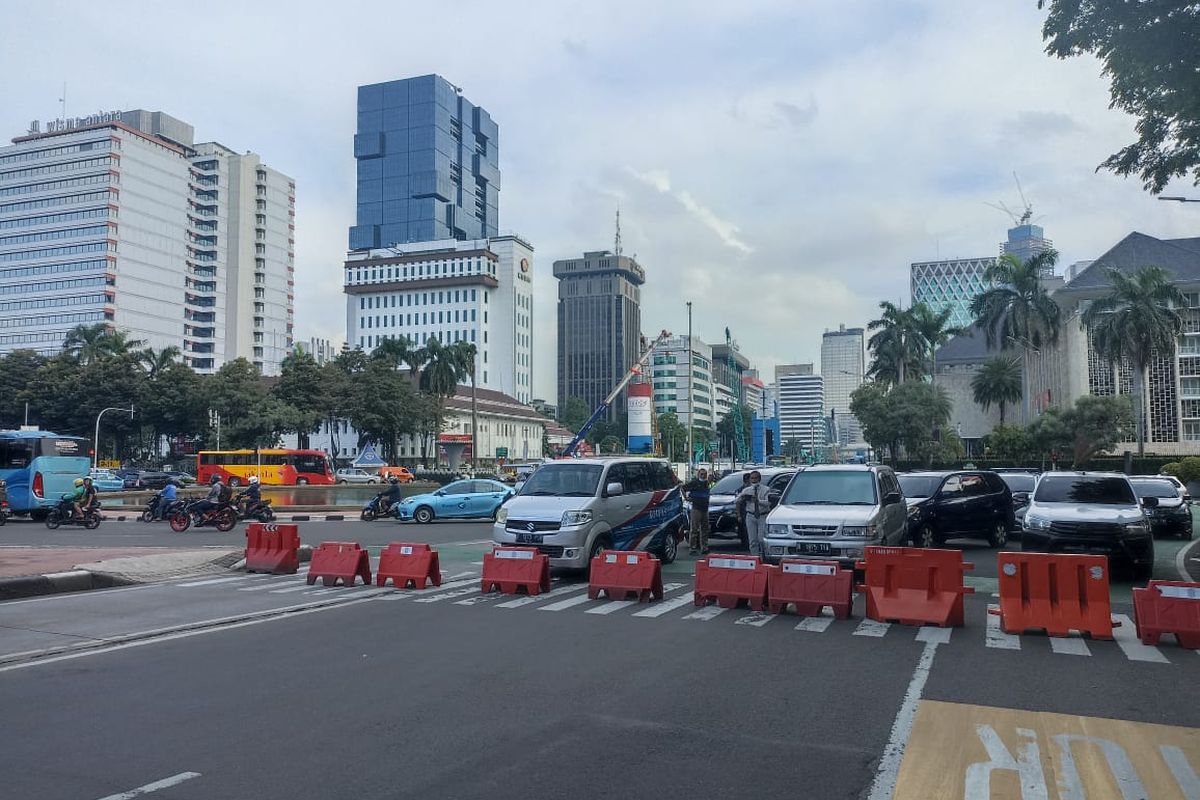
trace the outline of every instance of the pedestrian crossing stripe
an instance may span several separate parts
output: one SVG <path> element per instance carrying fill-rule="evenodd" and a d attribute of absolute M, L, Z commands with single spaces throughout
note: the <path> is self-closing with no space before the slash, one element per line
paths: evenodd
<path fill-rule="evenodd" d="M 494 607 L 511 610 L 523 608 L 554 613 L 575 611 L 592 616 L 626 616 L 647 621 L 667 617 L 698 623 L 733 617 L 732 624 L 744 629 L 761 629 L 780 619 L 796 621 L 793 630 L 808 635 L 844 631 L 852 624 L 851 636 L 869 638 L 894 637 L 893 628 L 914 632 L 916 641 L 950 642 L 954 629 L 929 626 L 916 628 L 863 618 L 837 621 L 826 608 L 818 616 L 802 617 L 738 609 L 726 618 L 727 609 L 714 604 L 696 608 L 690 583 L 664 583 L 664 599 L 648 603 L 631 600 L 590 600 L 587 584 L 554 582 L 550 591 L 535 595 L 511 595 L 480 592 L 479 572 L 465 572 L 446 577 L 442 586 L 419 590 L 383 588 L 372 599 L 384 601 L 408 601 L 424 605 L 449 601 L 449 605 Z M 1001 630 L 997 604 L 990 604 L 984 616 L 984 647 L 996 650 L 1022 651 L 1023 646 L 1048 648 L 1052 654 L 1078 658 L 1092 656 L 1094 651 L 1115 645 L 1128 661 L 1164 665 L 1200 656 L 1200 651 L 1167 648 L 1175 657 L 1170 659 L 1158 646 L 1143 645 L 1137 636 L 1135 623 L 1128 615 L 1114 614 L 1114 642 L 1091 640 L 1077 636 L 1061 637 L 1009 634 Z M 209 589 L 251 592 L 329 596 L 341 592 L 356 592 L 375 587 L 357 584 L 351 587 L 307 585 L 307 565 L 293 575 L 254 574 L 193 580 L 171 584 L 178 589 Z M 980 630 L 973 624 L 957 633 L 960 641 Z"/>

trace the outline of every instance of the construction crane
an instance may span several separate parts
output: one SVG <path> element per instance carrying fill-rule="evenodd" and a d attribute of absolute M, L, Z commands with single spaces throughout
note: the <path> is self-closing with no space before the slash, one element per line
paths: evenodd
<path fill-rule="evenodd" d="M 655 348 L 672 335 L 664 329 L 653 343 L 649 345 L 639 359 L 626 373 L 616 386 L 596 408 L 562 452 L 562 456 L 567 457 L 573 456 L 587 434 L 597 421 L 606 413 L 616 398 L 634 377 L 641 373 L 642 369 L 649 360 Z"/>
<path fill-rule="evenodd" d="M 727 372 L 730 380 L 737 384 L 732 387 L 735 400 L 735 405 L 731 412 L 734 416 L 733 425 L 735 436 L 735 453 L 738 461 L 745 462 L 749 460 L 749 454 L 744 427 L 743 407 L 745 403 L 744 393 L 744 387 L 736 368 L 736 360 L 734 354 L 734 346 L 731 335 L 730 329 L 726 326 L 725 335 L 727 350 Z"/>
<path fill-rule="evenodd" d="M 1013 175 L 1021 200 L 1023 211 L 1019 215 L 1002 202 L 996 203 L 986 203 L 984 204 L 1003 212 L 1012 219 L 1014 226 L 1023 225 L 1030 223 L 1033 215 L 1032 207 L 1025 196 L 1017 174 L 1014 170 Z"/>

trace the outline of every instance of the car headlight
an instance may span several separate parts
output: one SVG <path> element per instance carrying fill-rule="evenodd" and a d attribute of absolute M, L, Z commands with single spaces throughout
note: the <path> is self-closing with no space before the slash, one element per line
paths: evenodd
<path fill-rule="evenodd" d="M 592 518 L 592 511 L 580 510 L 582 511 L 565 511 L 560 522 L 562 527 L 567 527 L 583 525 L 591 522 Z"/>
<path fill-rule="evenodd" d="M 501 506 L 496 513 L 496 522 L 502 524 L 506 522 L 508 515 L 508 508 Z"/>
<path fill-rule="evenodd" d="M 789 534 L 790 530 L 789 531 L 790 526 L 786 524 L 768 524 L 767 529 L 768 536 L 785 536 Z"/>
<path fill-rule="evenodd" d="M 1146 534 L 1148 529 L 1146 524 L 1143 522 L 1137 522 L 1133 523 L 1129 523 L 1124 526 L 1124 530 L 1126 534 L 1141 535 Z"/>
<path fill-rule="evenodd" d="M 1050 519 L 1032 515 L 1027 513 L 1025 517 L 1025 527 L 1030 530 L 1045 531 L 1050 530 Z"/>
<path fill-rule="evenodd" d="M 843 537 L 862 538 L 874 538 L 876 533 L 876 525 L 867 525 L 865 526 L 843 526 L 842 533 Z"/>

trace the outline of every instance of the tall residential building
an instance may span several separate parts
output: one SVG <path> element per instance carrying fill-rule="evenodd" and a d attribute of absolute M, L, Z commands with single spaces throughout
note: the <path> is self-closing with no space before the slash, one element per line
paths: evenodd
<path fill-rule="evenodd" d="M 824 388 L 822 376 L 813 374 L 813 364 L 776 365 L 775 374 L 778 397 L 781 443 L 786 446 L 789 441 L 799 441 L 805 449 L 811 450 L 826 443 L 826 415 L 824 411 Z"/>
<path fill-rule="evenodd" d="M 152 348 L 179 347 L 186 364 L 207 373 L 240 356 L 252 361 L 264 374 L 274 374 L 292 344 L 295 182 L 263 164 L 254 153 L 237 154 L 216 143 L 194 144 L 192 126 L 158 111 L 111 112 L 32 125 L 29 132 L 0 149 L 0 296 L 0 353 L 26 347 L 49 355 L 60 350 L 66 334 L 77 325 L 102 323 L 126 331 Z"/>
<path fill-rule="evenodd" d="M 1025 222 L 1023 222 L 1007 230 L 1007 240 L 1000 245 L 1001 254 L 1012 254 L 1023 263 L 1037 255 L 1053 248 L 1052 242 L 1044 237 L 1043 227 Z M 1041 277 L 1050 277 L 1053 273 L 1053 268 L 1049 267 L 1044 270 Z"/>
<path fill-rule="evenodd" d="M 414 242 L 487 239 L 497 236 L 499 173 L 497 125 L 485 110 L 463 98 L 460 89 L 436 74 L 359 87 L 354 155 L 357 161 L 357 217 L 349 235 L 349 250 L 364 250 Z"/>
<path fill-rule="evenodd" d="M 956 259 L 911 263 L 910 270 L 911 302 L 915 304 L 922 302 L 937 311 L 950 308 L 949 324 L 956 327 L 969 327 L 973 321 L 970 305 L 974 297 L 989 287 L 985 279 L 985 271 L 996 262 L 996 258 L 980 258 Z"/>
<path fill-rule="evenodd" d="M 532 400 L 532 287 L 533 247 L 515 234 L 478 240 L 449 240 L 408 244 L 401 248 L 350 252 L 344 265 L 348 344 L 370 351 L 386 339 L 404 337 L 418 347 L 435 338 L 444 345 L 466 340 L 477 347 L 476 376 L 477 386 L 509 395 L 526 404 Z"/>
<path fill-rule="evenodd" d="M 715 430 L 718 419 L 715 412 L 715 390 L 713 378 L 712 348 L 696 337 L 692 337 L 690 349 L 688 336 L 672 336 L 659 343 L 653 351 L 650 368 L 653 387 L 654 414 L 674 413 L 684 427 L 692 425 L 697 428 Z M 692 357 L 692 369 L 688 368 L 689 349 Z"/>
<path fill-rule="evenodd" d="M 579 258 L 554 261 L 553 274 L 559 280 L 557 312 L 558 334 L 558 405 L 561 410 L 570 397 L 579 397 L 591 408 L 597 407 L 641 356 L 640 288 L 645 282 L 645 271 L 633 258 L 604 251 L 591 251 Z M 610 420 L 625 407 L 625 397 L 620 397 L 609 411 Z"/>
<path fill-rule="evenodd" d="M 714 411 L 717 421 L 723 419 L 737 402 L 739 389 L 744 389 L 742 379 L 750 365 L 748 358 L 741 353 L 736 346 L 723 342 L 712 346 L 713 380 L 715 395 L 715 404 Z"/>
<path fill-rule="evenodd" d="M 827 416 L 832 416 L 837 432 L 838 444 L 847 445 L 862 441 L 862 430 L 857 420 L 850 412 L 850 395 L 864 382 L 865 368 L 864 332 L 862 328 L 846 328 L 844 324 L 836 331 L 827 331 L 823 334 L 821 356 L 821 373 L 824 380 L 824 411 Z"/>

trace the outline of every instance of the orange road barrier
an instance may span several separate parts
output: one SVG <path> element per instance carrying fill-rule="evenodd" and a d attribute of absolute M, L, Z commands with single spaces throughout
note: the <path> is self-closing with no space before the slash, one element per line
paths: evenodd
<path fill-rule="evenodd" d="M 1107 558 L 1101 555 L 1055 554 L 1024 552 L 999 552 L 998 556 L 1000 601 L 998 610 L 993 612 L 1000 616 L 1001 629 L 1005 632 L 1018 634 L 1031 629 L 1042 629 L 1050 636 L 1061 637 L 1069 635 L 1071 630 L 1089 634 L 1096 639 L 1112 640 L 1114 623 L 1112 619 L 1109 590 L 1109 567 Z"/>
<path fill-rule="evenodd" d="M 442 583 L 438 552 L 425 543 L 406 543 L 392 542 L 381 552 L 376 575 L 377 586 L 384 586 L 390 578 L 396 588 L 407 588 L 424 589 L 428 584 L 439 587 Z"/>
<path fill-rule="evenodd" d="M 964 623 L 964 595 L 975 590 L 963 585 L 963 573 L 973 569 L 973 563 L 962 562 L 962 550 L 873 546 L 865 548 L 865 560 L 858 562 L 858 568 L 865 570 L 865 582 L 856 588 L 867 596 L 867 617 L 874 620 L 912 625 L 934 624 L 943 627 L 961 627 Z"/>

